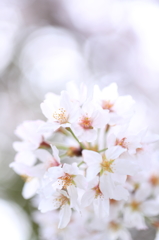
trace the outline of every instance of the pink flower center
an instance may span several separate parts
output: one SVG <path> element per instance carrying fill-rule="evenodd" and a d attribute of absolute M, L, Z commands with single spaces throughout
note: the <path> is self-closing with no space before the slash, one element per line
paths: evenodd
<path fill-rule="evenodd" d="M 93 129 L 92 124 L 92 119 L 86 115 L 87 116 L 82 116 L 79 121 L 79 124 L 82 128 L 87 129 Z"/>
<path fill-rule="evenodd" d="M 126 141 L 126 137 L 122 138 L 121 140 L 117 139 L 116 140 L 115 145 L 118 145 L 122 147 L 127 149 L 128 147 L 128 143 Z"/>
<path fill-rule="evenodd" d="M 103 100 L 102 103 L 102 108 L 105 109 L 110 110 L 108 111 L 113 112 L 113 111 L 112 107 L 113 109 L 114 104 L 109 101 Z"/>
<path fill-rule="evenodd" d="M 56 161 L 57 160 L 53 158 L 52 160 L 48 161 L 47 165 L 47 169 L 51 167 L 59 166 L 60 164 Z"/>
<path fill-rule="evenodd" d="M 98 185 L 92 189 L 95 191 L 95 198 L 99 197 L 103 197 L 103 195 L 99 187 L 99 185 Z"/>

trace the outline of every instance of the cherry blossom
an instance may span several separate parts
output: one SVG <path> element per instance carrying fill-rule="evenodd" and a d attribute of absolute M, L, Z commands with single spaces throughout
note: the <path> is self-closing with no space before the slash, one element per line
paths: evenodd
<path fill-rule="evenodd" d="M 48 121 L 42 129 L 48 130 L 49 131 L 54 130 L 54 131 L 58 129 L 60 127 L 65 127 L 63 128 L 70 127 L 72 122 L 76 121 L 76 120 L 78 117 L 79 108 L 77 103 L 72 103 L 67 92 L 65 91 L 64 90 L 61 94 L 61 96 L 59 96 L 52 94 L 46 95 L 46 99 L 44 101 L 41 105 L 41 108 L 43 113 L 48 120 Z"/>
<path fill-rule="evenodd" d="M 80 116 L 77 122 L 75 122 L 72 126 L 72 128 L 77 137 L 78 137 L 79 141 L 84 141 L 91 142 L 97 139 L 97 129 L 99 129 L 103 127 L 105 127 L 109 120 L 108 111 L 105 111 L 101 109 L 95 105 L 90 100 L 83 105 L 81 109 Z"/>
<path fill-rule="evenodd" d="M 145 229 L 150 225 L 156 228 L 156 236 L 155 240 L 158 240 L 159 224 L 159 158 L 157 141 L 159 140 L 159 135 L 150 131 L 148 127 L 141 123 L 135 124 L 136 118 L 138 122 L 138 112 L 135 113 L 136 107 L 131 96 L 119 96 L 117 86 L 114 82 L 101 91 L 97 85 L 93 88 L 89 87 L 82 83 L 79 87 L 71 81 L 67 86 L 67 90 L 58 95 L 51 93 L 47 94 L 44 101 L 41 105 L 42 112 L 47 119 L 46 122 L 40 120 L 32 121 L 26 121 L 17 127 L 15 133 L 21 140 L 13 143 L 13 147 L 17 152 L 14 159 L 10 166 L 25 181 L 22 191 L 23 197 L 27 199 L 32 198 L 31 201 L 34 206 L 40 210 L 34 214 L 35 219 L 40 225 L 41 238 L 45 240 L 55 239 L 100 240 L 106 239 L 111 240 L 132 240 L 129 229 L 133 228 L 140 229 Z"/>
<path fill-rule="evenodd" d="M 94 101 L 98 103 L 101 107 L 101 108 L 105 110 L 109 110 L 110 115 L 110 119 L 109 123 L 112 124 L 121 123 L 126 121 L 131 117 L 133 113 L 133 109 L 132 108 L 134 104 L 134 101 L 130 95 L 126 96 L 119 96 L 118 93 L 118 88 L 116 83 L 113 83 L 106 87 L 101 91 L 97 85 L 95 85 L 94 90 Z"/>

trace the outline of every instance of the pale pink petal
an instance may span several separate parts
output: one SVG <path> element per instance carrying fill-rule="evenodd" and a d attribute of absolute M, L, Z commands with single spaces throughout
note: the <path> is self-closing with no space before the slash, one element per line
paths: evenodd
<path fill-rule="evenodd" d="M 31 169 L 30 167 L 29 174 L 28 172 L 29 176 L 31 176 L 41 178 L 42 178 L 46 170 L 45 167 L 46 166 L 42 163 L 38 164 L 37 165 L 32 167 Z"/>
<path fill-rule="evenodd" d="M 113 196 L 112 198 L 116 200 L 127 200 L 129 196 L 129 193 L 127 189 L 126 189 L 121 185 L 116 185 L 114 189 Z"/>
<path fill-rule="evenodd" d="M 105 87 L 102 91 L 102 98 L 109 101 L 113 101 L 114 102 L 118 97 L 118 87 L 116 83 L 112 83 L 107 87 Z"/>
<path fill-rule="evenodd" d="M 53 114 L 54 109 L 51 105 L 51 102 L 47 99 L 45 100 L 44 100 L 43 104 L 42 102 L 40 106 L 43 114 L 44 114 L 47 119 L 51 119 Z"/>
<path fill-rule="evenodd" d="M 112 133 L 108 135 L 107 140 L 107 144 L 108 148 L 113 147 L 111 146 L 115 146 L 116 140 L 116 136 Z"/>
<path fill-rule="evenodd" d="M 82 207 L 86 207 L 90 205 L 93 201 L 95 198 L 95 191 L 93 190 L 90 190 L 86 191 L 82 197 L 81 201 L 81 205 Z"/>
<path fill-rule="evenodd" d="M 60 164 L 59 150 L 54 146 L 52 144 L 51 146 L 53 154 L 54 157 L 56 161 Z"/>
<path fill-rule="evenodd" d="M 104 197 L 102 198 L 103 197 L 99 197 L 95 199 L 93 203 L 96 216 L 100 218 L 105 219 L 107 216 L 108 218 L 109 212 L 109 199 L 104 199 Z"/>
<path fill-rule="evenodd" d="M 105 126 L 107 126 L 105 125 L 109 122 L 110 118 L 109 116 L 109 112 L 108 110 L 104 110 L 100 109 L 101 110 L 96 111 L 96 115 L 93 119 L 93 127 L 97 128 L 101 128 Z"/>
<path fill-rule="evenodd" d="M 126 151 L 127 150 L 119 146 L 115 146 L 113 147 L 108 148 L 108 151 L 107 149 L 105 153 L 107 158 L 109 160 L 117 159 L 120 155 Z"/>
<path fill-rule="evenodd" d="M 79 173 L 79 168 L 75 165 L 77 164 L 72 164 L 72 165 L 65 163 L 63 166 L 63 168 L 64 172 L 69 174 L 72 175 L 78 175 Z"/>
<path fill-rule="evenodd" d="M 39 147 L 39 143 L 35 143 L 37 144 L 33 143 L 24 141 L 26 142 L 17 142 L 19 141 L 15 142 L 14 141 L 13 146 L 14 150 L 19 152 L 22 151 L 26 151 L 30 150 L 31 151 L 37 149 Z"/>
<path fill-rule="evenodd" d="M 110 174 L 103 174 L 100 178 L 100 184 L 99 184 L 101 192 L 102 192 L 105 198 L 113 198 L 114 195 L 114 191 L 115 187 L 114 183 L 111 178 Z"/>
<path fill-rule="evenodd" d="M 46 177 L 50 178 L 51 181 L 55 181 L 60 177 L 64 175 L 64 170 L 60 167 L 52 167 L 50 168 L 49 168 L 47 173 L 45 174 L 45 178 Z"/>
<path fill-rule="evenodd" d="M 135 196 L 134 196 L 136 201 L 140 202 L 144 201 L 151 195 L 152 191 L 151 186 L 147 183 L 142 183 L 142 184 L 139 189 L 135 192 Z"/>
<path fill-rule="evenodd" d="M 157 216 L 159 213 L 159 202 L 155 200 L 148 200 L 144 202 L 143 202 L 141 206 L 142 211 L 145 216 Z"/>
<path fill-rule="evenodd" d="M 60 210 L 60 216 L 59 214 L 60 220 L 58 225 L 58 229 L 59 228 L 61 229 L 66 227 L 70 221 L 71 216 L 72 212 L 69 205 L 67 204 L 65 204 Z"/>
<path fill-rule="evenodd" d="M 35 154 L 38 159 L 42 162 L 46 162 L 47 161 L 52 160 L 53 157 L 52 156 L 49 152 L 43 149 L 39 149 L 35 151 Z"/>
<path fill-rule="evenodd" d="M 98 153 L 94 151 L 88 150 L 83 150 L 82 153 L 84 160 L 89 167 L 92 163 L 93 164 L 98 163 L 99 165 L 102 161 L 102 156 Z"/>
<path fill-rule="evenodd" d="M 143 143 L 147 143 L 148 144 L 153 143 L 157 141 L 159 141 L 159 135 L 154 133 L 148 132 L 150 131 L 145 131 L 145 136 L 144 136 L 142 141 Z"/>
<path fill-rule="evenodd" d="M 100 172 L 101 168 L 99 164 L 97 163 L 93 164 L 91 164 L 87 169 L 87 178 L 90 180 L 94 178 L 95 176 L 96 178 L 96 175 Z"/>
<path fill-rule="evenodd" d="M 111 176 L 112 180 L 117 183 L 124 184 L 125 184 L 127 176 L 128 175 L 123 175 L 115 173 L 112 173 Z"/>
<path fill-rule="evenodd" d="M 44 123 L 43 125 L 38 128 L 38 132 L 41 133 L 46 132 L 55 131 L 60 127 L 60 123 L 56 122 L 53 121 L 53 118 L 52 121 L 48 122 Z"/>
<path fill-rule="evenodd" d="M 15 172 L 20 175 L 25 175 L 29 176 L 31 167 L 19 162 L 12 162 L 9 166 L 14 169 Z"/>
<path fill-rule="evenodd" d="M 54 202 L 55 200 L 50 197 L 51 198 L 46 199 L 42 199 L 40 202 L 38 209 L 43 213 L 54 210 L 60 207 L 60 202 L 59 205 Z"/>
<path fill-rule="evenodd" d="M 22 163 L 28 166 L 33 166 L 36 162 L 37 161 L 36 158 L 35 154 L 33 152 L 29 151 L 23 151 L 25 152 L 20 152 L 16 154 L 15 158 L 15 162 L 17 162 Z"/>
<path fill-rule="evenodd" d="M 64 108 L 68 114 L 71 110 L 72 106 L 72 104 L 69 97 L 67 92 L 66 91 L 62 91 L 61 94 L 60 103 L 60 107 Z"/>
<path fill-rule="evenodd" d="M 142 214 L 136 211 L 132 211 L 128 208 L 125 208 L 124 215 L 124 221 L 128 227 L 135 227 L 140 230 L 141 229 L 146 229 L 147 227 L 145 223 L 145 221 L 143 215 L 140 215 Z"/>
<path fill-rule="evenodd" d="M 39 180 L 37 178 L 33 178 L 33 179 L 29 181 L 24 184 L 22 192 L 22 196 L 26 199 L 28 199 L 32 197 L 36 194 L 39 187 L 40 187 Z"/>
<path fill-rule="evenodd" d="M 130 160 L 128 159 L 117 159 L 115 162 L 114 166 L 115 165 L 114 169 L 115 168 L 114 172 L 119 174 L 126 175 L 133 175 L 137 173 L 139 169 L 139 167 Z"/>
<path fill-rule="evenodd" d="M 84 129 L 81 135 L 78 136 L 80 142 L 84 141 L 91 142 L 95 141 L 97 137 L 97 130 L 95 129 Z"/>
<path fill-rule="evenodd" d="M 77 187 L 82 189 L 86 189 L 87 185 L 87 181 L 85 177 L 81 175 L 78 175 L 74 177 L 74 181 Z"/>
<path fill-rule="evenodd" d="M 96 177 L 92 179 L 92 180 L 88 182 L 88 187 L 89 189 L 92 188 L 96 187 L 99 183 L 99 176 L 96 176 Z"/>
<path fill-rule="evenodd" d="M 135 102 L 131 96 L 129 95 L 125 96 L 122 96 L 118 97 L 117 101 L 116 101 L 113 109 L 116 110 L 114 111 L 121 115 L 127 114 L 133 111 L 131 110 L 133 109 L 131 109 Z"/>
<path fill-rule="evenodd" d="M 67 187 L 67 189 L 70 199 L 70 207 L 75 209 L 75 210 L 79 211 L 79 205 L 77 199 L 78 199 L 77 188 L 73 185 L 71 185 Z"/>

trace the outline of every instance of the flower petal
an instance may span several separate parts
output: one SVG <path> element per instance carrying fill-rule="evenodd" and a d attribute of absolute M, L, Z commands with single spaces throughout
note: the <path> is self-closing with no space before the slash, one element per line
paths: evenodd
<path fill-rule="evenodd" d="M 26 199 L 28 199 L 32 197 L 36 194 L 39 187 L 40 186 L 39 181 L 37 178 L 34 178 L 28 182 L 25 183 L 23 187 L 22 194 L 22 196 Z"/>
<path fill-rule="evenodd" d="M 115 187 L 114 183 L 111 178 L 111 175 L 109 174 L 105 175 L 107 174 L 103 174 L 100 178 L 100 184 L 99 184 L 101 192 L 102 192 L 105 198 L 113 198 L 114 194 L 114 191 Z"/>
<path fill-rule="evenodd" d="M 84 160 L 88 166 L 89 166 L 96 163 L 96 164 L 98 163 L 99 165 L 102 161 L 102 156 L 98 153 L 94 151 L 88 150 L 83 150 L 82 153 Z"/>
<path fill-rule="evenodd" d="M 67 187 L 67 190 L 70 197 L 70 207 L 75 209 L 75 210 L 79 211 L 79 205 L 77 199 L 78 199 L 77 188 L 73 185 L 71 185 Z"/>
<path fill-rule="evenodd" d="M 97 163 L 90 165 L 87 170 L 87 179 L 91 180 L 92 179 L 95 177 L 96 177 L 96 175 L 100 172 L 101 168 L 99 164 Z"/>
<path fill-rule="evenodd" d="M 102 198 L 103 197 L 99 197 L 95 199 L 93 203 L 96 216 L 103 219 L 106 217 L 108 217 L 109 213 L 109 199 L 104 199 L 104 197 Z"/>
<path fill-rule="evenodd" d="M 87 181 L 85 177 L 81 175 L 78 175 L 74 177 L 74 181 L 76 184 L 76 186 L 82 189 L 86 189 L 87 185 Z"/>
<path fill-rule="evenodd" d="M 127 150 L 119 146 L 116 146 L 108 148 L 105 153 L 108 160 L 115 159 L 117 159 L 122 153 L 126 151 Z"/>
<path fill-rule="evenodd" d="M 49 152 L 43 149 L 39 149 L 35 151 L 35 154 L 38 159 L 42 162 L 46 162 L 47 161 L 52 160 L 53 157 L 52 156 Z"/>
<path fill-rule="evenodd" d="M 71 210 L 69 205 L 67 204 L 65 204 L 60 210 L 60 214 L 59 218 L 60 216 L 60 221 L 58 225 L 58 229 L 59 228 L 61 229 L 66 227 L 70 221 L 72 211 Z"/>
<path fill-rule="evenodd" d="M 115 172 L 122 175 L 133 175 L 138 172 L 139 168 L 136 164 L 135 164 L 129 159 L 117 159 L 115 162 Z"/>

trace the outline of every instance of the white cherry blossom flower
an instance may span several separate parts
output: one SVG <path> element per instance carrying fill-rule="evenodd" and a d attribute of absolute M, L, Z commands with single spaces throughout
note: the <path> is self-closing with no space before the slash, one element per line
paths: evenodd
<path fill-rule="evenodd" d="M 47 184 L 49 182 L 53 183 L 52 184 L 53 189 L 60 189 L 67 190 L 70 197 L 70 206 L 76 209 L 77 210 L 79 210 L 78 197 L 78 193 L 77 188 L 85 189 L 87 183 L 85 177 L 81 175 L 79 169 L 76 165 L 75 163 L 71 165 L 65 163 L 63 166 L 64 167 L 57 167 L 49 168 L 47 173 L 45 175 L 45 179 L 47 180 Z"/>
<path fill-rule="evenodd" d="M 134 101 L 131 96 L 127 95 L 128 96 L 119 96 L 117 90 L 118 88 L 116 83 L 113 83 L 106 87 L 101 91 L 97 85 L 95 85 L 94 90 L 94 101 L 99 103 L 98 104 L 103 108 L 101 109 L 109 110 L 110 115 L 110 119 L 109 124 L 112 124 L 121 123 L 125 121 L 130 118 L 131 115 L 132 117 L 132 106 L 134 105 Z"/>
<path fill-rule="evenodd" d="M 124 125 L 120 126 L 118 125 L 116 126 L 111 128 L 111 130 L 108 134 L 107 143 L 108 143 L 108 147 L 115 146 L 120 146 L 128 151 L 129 155 L 130 153 L 131 155 L 136 153 L 136 149 L 138 149 L 142 147 L 141 142 L 141 137 L 142 137 L 140 132 L 138 133 L 134 133 L 134 131 L 132 132 L 128 129 L 128 125 Z"/>
<path fill-rule="evenodd" d="M 81 109 L 80 116 L 77 122 L 75 122 L 72 126 L 72 128 L 75 134 L 81 142 L 84 141 L 92 142 L 93 141 L 97 138 L 97 129 L 99 129 L 105 127 L 109 120 L 108 111 L 105 111 L 101 109 L 95 105 L 90 100 L 83 105 Z"/>
<path fill-rule="evenodd" d="M 58 226 L 58 228 L 65 228 L 69 222 L 71 217 L 72 212 L 70 206 L 70 200 L 69 196 L 66 191 L 62 190 L 56 190 L 52 195 L 50 198 L 45 198 L 45 197 L 41 199 L 39 206 L 39 210 L 44 213 L 48 211 L 55 210 L 60 208 L 60 211 L 59 216 L 60 220 Z"/>
<path fill-rule="evenodd" d="M 15 131 L 15 134 L 24 141 L 21 142 L 19 141 L 14 142 L 13 145 L 14 149 L 19 152 L 24 151 L 32 151 L 40 147 L 40 146 L 45 144 L 45 146 L 49 147 L 49 146 L 46 140 L 51 134 L 51 132 L 49 133 L 42 132 L 40 133 L 38 132 L 38 128 L 42 127 L 45 123 L 46 122 L 39 120 L 35 120 L 37 121 L 26 121 L 19 125 Z"/>
<path fill-rule="evenodd" d="M 52 94 L 46 95 L 46 99 L 44 101 L 41 105 L 41 108 L 43 113 L 48 120 L 48 122 L 41 128 L 42 130 L 44 129 L 48 131 L 49 131 L 53 130 L 54 131 L 58 129 L 60 127 L 65 127 L 63 128 L 70 127 L 73 122 L 75 122 L 78 117 L 79 108 L 78 104 L 71 102 L 71 101 L 67 92 L 66 91 L 62 91 L 61 96 L 59 96 Z"/>
<path fill-rule="evenodd" d="M 106 231 L 111 240 L 132 240 L 131 234 L 130 233 L 123 222 L 122 222 L 120 218 L 119 220 L 118 218 L 113 221 L 108 222 L 106 230 L 105 229 L 104 234 Z"/>
<path fill-rule="evenodd" d="M 104 218 L 108 216 L 109 212 L 109 199 L 104 197 L 104 196 L 100 189 L 99 184 L 99 177 L 96 176 L 95 178 L 88 183 L 88 188 L 85 192 L 82 198 L 81 203 L 82 207 L 86 207 L 93 203 L 95 213 L 98 218 Z"/>
<path fill-rule="evenodd" d="M 81 107 L 86 100 L 87 98 L 87 91 L 88 93 L 87 86 L 83 83 L 81 83 L 80 86 L 76 86 L 78 85 L 74 83 L 76 82 L 71 81 L 67 83 L 66 87 L 67 91 L 69 94 L 70 97 L 71 95 L 71 100 L 74 101 L 78 102 Z"/>
<path fill-rule="evenodd" d="M 145 217 L 149 217 L 156 216 L 159 214 L 159 201 L 156 199 L 147 199 L 150 197 L 151 193 L 151 188 L 147 186 L 149 185 L 143 183 L 136 191 L 134 195 L 132 196 L 131 197 L 127 203 L 125 208 L 124 209 L 124 220 L 127 227 L 135 227 L 138 229 L 146 229 L 147 227 L 146 223 L 145 222 Z"/>
<path fill-rule="evenodd" d="M 102 155 L 96 152 L 88 150 L 83 150 L 83 156 L 84 160 L 88 166 L 87 173 L 88 178 L 91 179 L 100 173 L 100 184 L 99 184 L 101 192 L 103 193 L 106 198 L 112 198 L 117 200 L 126 199 L 127 199 L 128 195 L 127 191 L 123 186 L 124 183 L 127 175 L 132 175 L 136 173 L 138 169 L 136 165 L 129 159 L 119 158 L 122 153 L 126 151 L 125 149 L 119 146 L 114 146 L 116 147 L 109 148 L 106 152 L 105 150 L 105 155 L 102 156 Z"/>
<path fill-rule="evenodd" d="M 22 193 L 23 197 L 27 199 L 30 198 L 36 194 L 40 186 L 40 182 L 46 171 L 50 168 L 54 166 L 59 166 L 60 164 L 60 159 L 58 153 L 59 155 L 58 149 L 54 146 L 52 146 L 53 156 L 47 151 L 43 149 L 39 149 L 35 151 L 34 155 L 36 156 L 34 157 L 39 159 L 41 163 L 35 164 L 37 165 L 27 165 L 27 160 L 26 162 L 16 161 L 11 163 L 10 166 L 11 167 L 13 168 L 15 172 L 22 176 L 22 177 L 25 181 L 25 182 Z"/>

